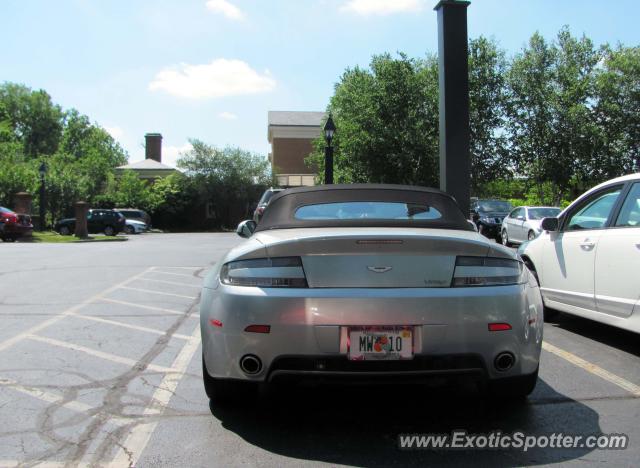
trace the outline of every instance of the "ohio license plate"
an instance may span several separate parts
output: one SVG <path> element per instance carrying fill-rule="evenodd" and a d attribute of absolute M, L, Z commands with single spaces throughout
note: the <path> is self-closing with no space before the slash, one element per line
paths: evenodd
<path fill-rule="evenodd" d="M 391 360 L 412 359 L 413 355 L 413 328 L 402 326 L 393 326 L 389 327 L 350 327 L 348 330 L 349 341 L 348 352 L 348 359 L 353 360 Z"/>

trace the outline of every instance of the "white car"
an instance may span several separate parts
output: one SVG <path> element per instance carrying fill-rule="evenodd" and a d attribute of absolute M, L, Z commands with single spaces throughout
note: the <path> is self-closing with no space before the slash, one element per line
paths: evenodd
<path fill-rule="evenodd" d="M 580 316 L 635 332 L 640 333 L 640 173 L 614 179 L 594 187 L 576 200 L 556 218 L 545 218 L 542 222 L 543 231 L 536 239 L 521 246 L 519 253 L 522 259 L 538 278 L 545 305 L 552 309 Z"/>
<path fill-rule="evenodd" d="M 126 219 L 125 226 L 124 230 L 126 234 L 139 234 L 148 231 L 148 226 L 146 223 L 139 221 L 130 219 Z"/>
<path fill-rule="evenodd" d="M 514 209 L 503 219 L 501 229 L 501 240 L 503 245 L 508 246 L 512 244 L 520 244 L 524 242 L 532 240 L 539 235 L 542 230 L 540 225 L 543 218 L 550 217 L 557 217 L 560 213 L 562 209 L 554 207 L 522 206 Z"/>

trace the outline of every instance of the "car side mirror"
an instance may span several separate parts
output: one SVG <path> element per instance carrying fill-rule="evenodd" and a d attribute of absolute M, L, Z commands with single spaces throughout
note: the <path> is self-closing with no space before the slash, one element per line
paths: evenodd
<path fill-rule="evenodd" d="M 241 237 L 246 238 L 250 238 L 253 234 L 257 226 L 256 222 L 252 220 L 247 220 L 240 222 L 235 232 Z"/>
<path fill-rule="evenodd" d="M 525 217 L 521 215 L 520 215 L 515 218 L 518 220 L 525 220 Z"/>
<path fill-rule="evenodd" d="M 558 230 L 559 222 L 558 218 L 554 217 L 546 217 L 548 218 L 543 218 L 541 225 L 542 229 L 546 231 L 556 231 Z"/>

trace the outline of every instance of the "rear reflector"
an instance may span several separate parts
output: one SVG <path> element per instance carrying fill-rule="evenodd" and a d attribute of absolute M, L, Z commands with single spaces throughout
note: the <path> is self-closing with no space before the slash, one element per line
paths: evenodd
<path fill-rule="evenodd" d="M 222 322 L 216 319 L 210 319 L 210 324 L 217 327 L 221 327 L 223 326 Z"/>
<path fill-rule="evenodd" d="M 246 332 L 257 333 L 263 333 L 267 334 L 270 333 L 270 325 L 250 325 L 246 327 L 244 331 Z"/>
<path fill-rule="evenodd" d="M 491 331 L 502 331 L 511 330 L 512 328 L 510 324 L 506 323 L 489 323 L 488 326 L 488 330 Z"/>

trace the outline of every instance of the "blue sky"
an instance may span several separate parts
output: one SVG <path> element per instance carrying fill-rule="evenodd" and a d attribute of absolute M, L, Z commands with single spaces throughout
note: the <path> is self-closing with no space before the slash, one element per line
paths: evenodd
<path fill-rule="evenodd" d="M 237 146 L 266 155 L 270 149 L 267 140 L 267 110 L 324 110 L 342 71 L 355 65 L 366 66 L 373 54 L 402 51 L 415 58 L 437 51 L 437 23 L 433 0 L 2 0 L 0 80 L 22 83 L 35 89 L 46 89 L 63 108 L 75 108 L 109 130 L 126 149 L 132 162 L 143 158 L 143 135 L 147 132 L 161 132 L 164 137 L 164 160 L 170 164 L 193 137 L 218 146 Z M 565 23 L 577 35 L 584 33 L 598 43 L 640 44 L 640 3 L 636 0 L 474 0 L 469 8 L 469 37 L 492 36 L 510 53 L 516 53 L 536 30 L 551 39 Z"/>

